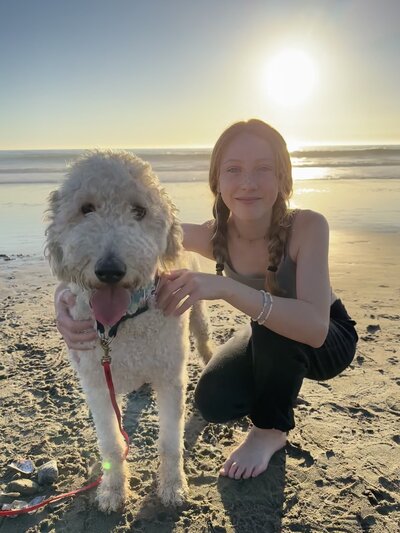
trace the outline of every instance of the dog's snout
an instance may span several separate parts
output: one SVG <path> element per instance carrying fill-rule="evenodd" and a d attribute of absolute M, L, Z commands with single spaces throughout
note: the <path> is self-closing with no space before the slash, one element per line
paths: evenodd
<path fill-rule="evenodd" d="M 115 283 L 121 280 L 125 276 L 126 272 L 126 266 L 123 261 L 118 258 L 114 256 L 110 256 L 100 259 L 95 266 L 95 274 L 99 280 L 105 283 Z"/>

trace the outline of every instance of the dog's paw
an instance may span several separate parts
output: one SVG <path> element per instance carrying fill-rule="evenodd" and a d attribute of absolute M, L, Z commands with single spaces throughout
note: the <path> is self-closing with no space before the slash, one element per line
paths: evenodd
<path fill-rule="evenodd" d="M 186 500 L 189 492 L 186 480 L 178 480 L 176 483 L 165 484 L 163 485 L 159 483 L 158 494 L 164 506 L 181 506 Z"/>
<path fill-rule="evenodd" d="M 107 513 L 115 512 L 121 509 L 127 499 L 128 488 L 126 483 L 121 486 L 111 486 L 110 484 L 102 482 L 98 488 L 96 498 L 99 508 L 102 512 Z"/>

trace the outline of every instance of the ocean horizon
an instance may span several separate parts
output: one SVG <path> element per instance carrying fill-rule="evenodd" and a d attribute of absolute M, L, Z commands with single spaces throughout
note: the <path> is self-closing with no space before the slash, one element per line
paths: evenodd
<path fill-rule="evenodd" d="M 400 232 L 400 145 L 321 145 L 317 146 L 305 146 L 291 151 L 294 183 L 294 193 L 291 203 L 293 207 L 313 209 L 325 214 L 333 231 L 345 231 Z M 60 185 L 68 168 L 85 150 L 0 150 L 0 254 L 10 255 L 25 254 L 43 257 L 46 207 L 49 193 Z M 180 221 L 199 223 L 211 218 L 212 197 L 208 187 L 208 170 L 211 152 L 210 148 L 141 149 L 127 150 L 150 162 L 161 182 L 179 210 Z"/>
<path fill-rule="evenodd" d="M 400 145 L 383 144 L 379 145 L 309 145 L 294 149 L 290 152 L 292 163 L 294 180 L 305 179 L 400 179 Z M 50 149 L 52 150 L 0 150 L 0 184 L 35 183 L 52 183 L 61 181 L 70 164 L 88 150 L 84 149 L 64 150 Z M 207 181 L 211 148 L 139 148 L 125 150 L 149 161 L 162 182 Z"/>

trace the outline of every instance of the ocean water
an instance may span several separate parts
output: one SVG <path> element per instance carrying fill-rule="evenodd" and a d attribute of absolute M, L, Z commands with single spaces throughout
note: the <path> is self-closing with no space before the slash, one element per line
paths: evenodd
<path fill-rule="evenodd" d="M 325 213 L 333 230 L 344 230 L 348 228 L 381 232 L 400 232 L 400 145 L 374 146 L 308 146 L 291 152 L 294 182 L 293 206 L 306 207 Z M 28 254 L 41 257 L 43 250 L 45 225 L 45 212 L 48 194 L 60 184 L 69 165 L 79 157 L 81 150 L 27 150 L 23 151 L 0 151 L 0 254 Z M 211 217 L 211 196 L 207 184 L 210 149 L 141 149 L 129 151 L 149 161 L 180 211 L 181 221 L 201 222 Z"/>
<path fill-rule="evenodd" d="M 309 146 L 291 152 L 294 179 L 398 179 L 400 175 L 400 145 L 358 146 Z M 48 150 L 0 151 L 0 184 L 26 184 L 30 183 L 41 184 L 59 183 L 69 165 L 81 155 L 82 150 Z M 181 182 L 206 181 L 210 158 L 210 149 L 149 149 L 127 150 L 150 162 L 162 182 Z"/>

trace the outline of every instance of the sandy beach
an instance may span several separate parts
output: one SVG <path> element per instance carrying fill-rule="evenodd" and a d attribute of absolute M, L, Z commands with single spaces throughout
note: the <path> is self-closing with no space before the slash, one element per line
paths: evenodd
<path fill-rule="evenodd" d="M 190 353 L 185 436 L 185 468 L 190 488 L 189 500 L 181 509 L 163 508 L 155 494 L 158 422 L 152 392 L 146 387 L 127 397 L 129 415 L 124 417 L 124 425 L 131 439 L 129 457 L 131 498 L 124 511 L 107 516 L 98 511 L 94 502 L 95 491 L 47 507 L 32 515 L 0 519 L 0 533 L 60 531 L 65 532 L 242 532 L 397 532 L 400 518 L 399 350 L 400 288 L 398 274 L 400 244 L 397 233 L 348 232 L 334 231 L 331 238 L 331 284 L 358 324 L 360 342 L 353 364 L 340 376 L 328 382 L 304 382 L 296 411 L 296 428 L 289 434 L 288 446 L 274 456 L 267 471 L 256 479 L 235 481 L 218 477 L 218 469 L 231 448 L 241 441 L 249 425 L 248 419 L 227 425 L 207 424 L 193 407 L 193 392 L 201 367 L 195 354 Z M 37 466 L 52 458 L 58 461 L 59 477 L 55 484 L 41 491 L 47 496 L 81 487 L 99 473 L 99 456 L 92 422 L 77 380 L 69 364 L 62 341 L 54 325 L 52 298 L 55 284 L 46 262 L 27 256 L 0 257 L 0 384 L 1 419 L 0 490 L 4 491 L 11 480 L 20 476 L 6 466 L 18 458 L 31 459 Z M 223 343 L 247 318 L 227 306 L 213 302 L 209 307 L 215 344 Z M 212 266 L 204 262 L 204 270 Z"/>
<path fill-rule="evenodd" d="M 400 0 L 265 1 L 64 1 L 0 1 L 0 529 L 0 533 L 400 533 L 400 67 Z M 248 417 L 225 424 L 207 423 L 193 403 L 203 366 L 193 338 L 188 347 L 183 461 L 189 492 L 183 504 L 176 508 L 164 506 L 157 494 L 159 424 L 156 397 L 148 383 L 127 395 L 122 404 L 122 424 L 131 441 L 125 467 L 129 472 L 129 499 L 119 511 L 106 515 L 98 509 L 95 487 L 12 518 L 1 512 L 20 509 L 96 484 L 104 470 L 119 471 L 112 451 L 100 456 L 93 418 L 55 321 L 54 293 L 58 283 L 45 257 L 46 231 L 54 210 L 59 211 L 62 260 L 77 256 L 78 273 L 93 262 L 97 275 L 119 276 L 107 253 L 125 249 L 141 266 L 121 282 L 143 283 L 139 272 L 164 243 L 166 257 L 173 253 L 173 240 L 163 235 L 162 224 L 174 219 L 159 205 L 145 178 L 130 189 L 128 179 L 136 180 L 141 164 L 121 165 L 112 157 L 107 169 L 98 159 L 73 166 L 90 152 L 123 151 L 148 163 L 172 202 L 178 223 L 204 224 L 215 216 L 224 224 L 221 199 L 236 217 L 227 236 L 234 268 L 248 272 L 275 266 L 275 235 L 282 233 L 271 206 L 275 194 L 292 209 L 315 211 L 327 219 L 330 231 L 329 270 L 332 289 L 356 323 L 359 340 L 353 361 L 339 376 L 327 381 L 304 380 L 294 410 L 295 428 L 289 432 L 286 446 L 273 455 L 267 469 L 256 478 L 235 480 L 218 475 L 222 465 L 247 435 L 252 423 Z M 285 250 L 297 251 L 296 292 L 301 299 L 322 287 L 326 269 L 320 256 L 326 251 L 324 223 L 306 215 L 289 237 Z M 222 301 L 207 301 L 215 351 L 250 322 L 250 318 Z M 104 287 L 91 301 L 111 323 L 130 295 Z M 312 333 L 287 318 L 288 336 L 318 344 L 320 322 Z M 69 199 L 52 194 L 76 168 L 89 180 L 84 186 L 78 178 L 67 186 Z M 150 357 L 167 353 L 159 325 L 154 326 L 156 349 L 143 348 Z M 185 240 L 187 248 L 203 249 L 202 232 L 190 231 Z M 274 322 L 273 299 L 263 294 L 263 308 L 256 312 Z M 285 309 L 295 311 L 293 303 L 274 300 L 278 329 Z M 215 274 L 215 262 L 200 258 L 201 271 Z M 293 265 L 288 261 L 281 283 L 292 284 Z M 155 241 L 145 238 L 146 227 L 157 234 Z M 293 360 L 282 371 L 282 384 L 293 365 Z M 138 333 L 131 346 L 145 345 Z M 265 397 L 280 392 L 269 385 Z M 151 313 L 143 313 L 143 321 L 148 327 Z M 139 359 L 131 375 L 140 376 Z M 261 230 L 270 213 L 273 224 Z M 289 197 L 290 167 L 294 193 Z M 264 412 L 271 414 L 277 406 L 267 405 Z M 103 432 L 106 441 L 113 440 L 106 428 Z M 142 365 L 146 381 L 152 374 Z M 296 309 L 311 309 L 301 301 Z M 116 210 L 108 205 L 119 197 Z M 169 407 L 161 404 L 169 421 Z"/>

